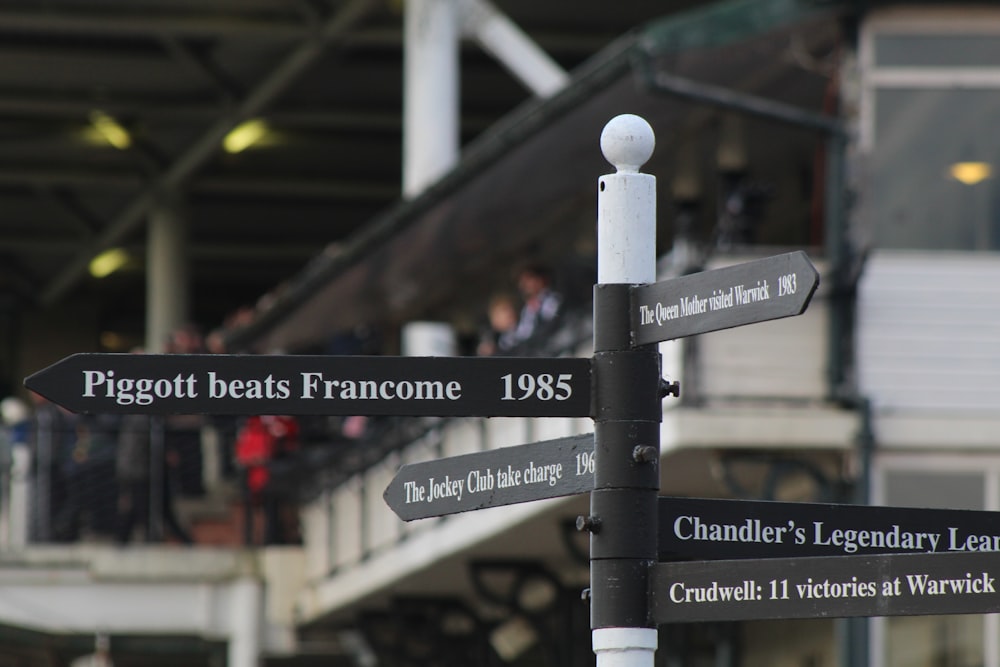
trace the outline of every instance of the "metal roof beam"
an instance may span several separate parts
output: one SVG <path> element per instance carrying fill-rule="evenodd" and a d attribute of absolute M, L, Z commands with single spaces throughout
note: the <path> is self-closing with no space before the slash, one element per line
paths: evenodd
<path fill-rule="evenodd" d="M 156 205 L 163 193 L 174 191 L 184 185 L 188 178 L 218 152 L 221 140 L 236 124 L 260 112 L 279 95 L 304 69 L 315 61 L 329 44 L 346 38 L 350 30 L 379 4 L 374 0 L 353 0 L 341 8 L 323 24 L 314 36 L 298 45 L 235 106 L 233 113 L 218 119 L 171 164 L 166 168 L 153 185 L 135 197 L 90 245 L 68 262 L 67 266 L 46 285 L 41 295 L 41 303 L 51 305 L 65 295 L 85 273 L 90 259 L 99 252 L 111 246 L 145 220 L 146 215 Z"/>
<path fill-rule="evenodd" d="M 250 36 L 275 40 L 304 38 L 309 31 L 309 25 L 303 21 L 272 16 L 256 16 L 248 14 L 234 14 L 226 16 L 215 14 L 161 14 L 149 12 L 126 14 L 119 12 L 37 12 L 18 10 L 0 11 L 0 29 L 25 33 L 46 33 L 100 37 L 117 36 L 126 37 L 164 35 L 189 37 Z"/>
<path fill-rule="evenodd" d="M 243 37 L 278 41 L 304 39 L 314 33 L 315 27 L 310 20 L 242 14 L 234 14 L 230 16 L 187 14 L 166 15 L 145 12 L 127 15 L 121 13 L 75 12 L 40 12 L 0 10 L 0 31 L 36 34 L 56 34 L 101 37 L 151 37 L 198 38 Z M 543 30 L 532 32 L 533 39 L 548 52 L 589 55 L 606 46 L 619 35 L 615 33 L 580 34 L 580 32 Z M 356 47 L 402 48 L 403 38 L 401 27 L 383 26 L 360 30 L 352 35 L 351 44 Z"/>
<path fill-rule="evenodd" d="M 345 110 L 341 108 L 331 109 L 286 108 L 266 111 L 260 114 L 275 125 L 307 129 L 395 132 L 402 131 L 402 118 L 399 110 L 367 109 Z M 180 103 L 170 100 L 129 99 L 121 97 L 102 99 L 99 107 L 106 113 L 113 116 L 139 116 L 157 121 L 184 122 L 202 122 L 217 118 L 223 111 L 216 103 Z M 86 116 L 96 107 L 93 99 L 81 97 L 60 97 L 45 95 L 0 94 L 0 117 L 26 115 L 36 119 L 40 117 L 78 119 Z M 493 115 L 464 113 L 462 119 L 463 131 L 477 133 L 489 128 L 497 120 Z"/>
<path fill-rule="evenodd" d="M 237 177 L 204 177 L 191 184 L 191 191 L 196 194 L 249 195 L 264 197 L 281 197 L 336 198 L 348 201 L 371 201 L 382 202 L 400 197 L 400 189 L 397 180 L 338 180 L 327 178 L 302 179 L 280 179 L 264 175 L 248 175 Z M 47 195 L 53 194 L 52 189 L 60 187 L 83 187 L 96 190 L 102 189 L 108 191 L 140 189 L 146 183 L 133 171 L 95 171 L 53 168 L 31 170 L 12 168 L 0 168 L 0 186 L 24 186 L 36 188 Z M 96 232 L 99 225 L 90 230 Z"/>
<path fill-rule="evenodd" d="M 196 260 L 259 259 L 304 261 L 316 255 L 323 246 L 321 244 L 302 242 L 292 244 L 285 242 L 278 244 L 254 244 L 230 242 L 196 242 L 191 245 L 189 251 L 191 257 Z M 0 253 L 10 251 L 41 256 L 68 255 L 75 253 L 79 249 L 80 243 L 72 240 L 54 240 L 50 234 L 38 235 L 0 236 Z M 143 253 L 142 248 L 134 244 L 126 244 L 124 247 L 135 256 L 141 257 Z"/>

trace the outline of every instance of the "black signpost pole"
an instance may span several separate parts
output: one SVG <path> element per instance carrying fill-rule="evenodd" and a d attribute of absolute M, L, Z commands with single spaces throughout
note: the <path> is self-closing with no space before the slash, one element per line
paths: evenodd
<path fill-rule="evenodd" d="M 633 348 L 630 294 L 632 285 L 655 281 L 655 177 L 637 172 L 651 155 L 655 141 L 649 124 L 637 116 L 623 115 L 610 120 L 601 137 L 601 150 L 618 172 L 598 179 L 598 282 L 594 291 L 594 348 L 593 363 L 595 442 L 595 473 L 590 516 L 578 519 L 578 526 L 591 532 L 591 623 L 593 647 L 599 667 L 652 667 L 657 643 L 657 631 L 648 608 L 649 573 L 657 560 L 657 497 L 659 488 L 660 360 L 656 345 Z"/>

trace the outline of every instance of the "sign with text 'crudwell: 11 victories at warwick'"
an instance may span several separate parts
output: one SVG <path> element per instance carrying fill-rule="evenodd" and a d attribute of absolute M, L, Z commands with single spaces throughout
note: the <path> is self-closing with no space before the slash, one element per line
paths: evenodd
<path fill-rule="evenodd" d="M 591 415 L 590 359 L 574 358 L 329 356 L 269 355 L 187 355 L 74 354 L 26 378 L 25 387 L 75 412 L 118 414 L 229 414 L 342 415 L 583 417 Z"/>
<path fill-rule="evenodd" d="M 1000 566 L 996 553 L 965 552 L 945 554 L 902 554 L 749 560 L 658 563 L 653 568 L 650 582 L 651 614 L 657 623 L 834 617 L 1000 613 Z"/>
<path fill-rule="evenodd" d="M 638 346 L 765 321 L 798 315 L 804 312 L 819 282 L 819 275 L 804 252 L 797 251 L 722 268 L 715 269 L 649 284 L 633 286 L 631 296 L 631 308 L 633 343 Z"/>

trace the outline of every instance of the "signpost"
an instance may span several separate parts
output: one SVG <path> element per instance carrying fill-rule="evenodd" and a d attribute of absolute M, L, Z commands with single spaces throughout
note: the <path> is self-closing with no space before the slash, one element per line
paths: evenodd
<path fill-rule="evenodd" d="M 591 414 L 590 364 L 587 359 L 569 358 L 320 356 L 75 354 L 25 379 L 26 387 L 71 410 L 83 413 L 344 415 L 585 417 Z"/>
<path fill-rule="evenodd" d="M 883 554 L 972 552 L 985 550 L 1000 551 L 1000 512 L 832 504 L 660 497 L 659 502 L 659 561 L 702 559 L 708 560 L 824 556 L 853 556 Z"/>
<path fill-rule="evenodd" d="M 652 667 L 659 623 L 777 618 L 1000 612 L 996 550 L 1000 552 L 1000 522 L 993 513 L 880 507 L 659 498 L 659 439 L 664 391 L 657 342 L 801 314 L 818 286 L 819 275 L 803 252 L 794 252 L 655 283 L 655 178 L 637 171 L 654 150 L 652 131 L 643 119 L 625 114 L 608 123 L 601 138 L 602 150 L 617 172 L 600 177 L 598 191 L 598 283 L 594 288 L 593 359 L 77 354 L 26 378 L 26 387 L 73 411 L 97 413 L 592 417 L 594 433 L 403 466 L 383 494 L 388 505 L 405 521 L 590 491 L 590 514 L 577 523 L 591 533 L 591 629 L 598 667 Z"/>
<path fill-rule="evenodd" d="M 400 518 L 406 521 L 467 511 L 589 492 L 593 490 L 593 433 L 468 454 L 432 461 L 403 465 L 383 494 L 387 504 Z"/>

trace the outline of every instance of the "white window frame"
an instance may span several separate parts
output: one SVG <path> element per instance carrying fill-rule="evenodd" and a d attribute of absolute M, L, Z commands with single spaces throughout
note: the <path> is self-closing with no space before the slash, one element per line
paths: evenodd
<path fill-rule="evenodd" d="M 871 13 L 865 20 L 860 32 L 858 61 L 861 90 L 859 109 L 858 143 L 863 153 L 868 153 L 874 145 L 875 96 L 876 89 L 895 88 L 917 88 L 940 89 L 974 88 L 986 90 L 1000 89 L 1000 65 L 992 67 L 877 67 L 874 61 L 876 36 L 889 34 L 906 35 L 935 34 L 974 34 L 1000 37 L 1000 10 L 992 8 L 977 8 L 965 7 L 959 13 L 947 8 L 899 8 Z"/>
<path fill-rule="evenodd" d="M 873 463 L 873 471 L 871 489 L 871 502 L 876 505 L 886 505 L 886 473 L 915 472 L 926 473 L 930 472 L 971 473 L 982 475 L 984 479 L 984 510 L 1000 511 L 1000 456 L 948 454 L 918 454 L 910 452 L 891 452 L 878 455 Z M 984 667 L 1000 667 L 1000 614 L 983 614 Z M 886 653 L 887 631 L 886 618 L 870 618 L 869 623 L 870 634 L 869 649 L 869 665 L 882 665 Z"/>

